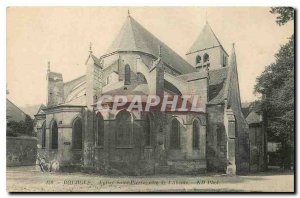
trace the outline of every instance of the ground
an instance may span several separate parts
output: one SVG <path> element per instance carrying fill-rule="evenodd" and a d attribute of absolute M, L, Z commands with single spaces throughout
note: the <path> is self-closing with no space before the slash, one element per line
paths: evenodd
<path fill-rule="evenodd" d="M 213 174 L 209 174 L 201 176 L 187 176 L 163 175 L 131 177 L 125 176 L 106 176 L 93 174 L 77 173 L 42 173 L 37 168 L 31 167 L 7 167 L 7 191 L 10 192 L 110 192 L 108 191 L 121 192 L 127 191 L 132 192 L 139 192 L 152 191 L 156 192 L 173 191 L 178 191 L 217 192 L 250 192 L 294 192 L 294 176 L 292 172 L 269 172 L 253 174 L 245 176 L 230 176 Z"/>

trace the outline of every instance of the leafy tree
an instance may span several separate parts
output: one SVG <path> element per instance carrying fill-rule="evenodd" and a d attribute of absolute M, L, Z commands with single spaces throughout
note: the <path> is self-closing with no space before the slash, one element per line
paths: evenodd
<path fill-rule="evenodd" d="M 289 168 L 293 160 L 294 136 L 294 71 L 294 61 L 295 63 L 294 54 L 294 35 L 292 35 L 287 44 L 283 45 L 275 56 L 275 62 L 266 67 L 264 72 L 257 78 L 257 83 L 255 86 L 255 92 L 262 94 L 262 109 L 264 113 L 264 118 L 266 122 L 266 127 L 269 141 L 281 142 L 282 146 L 280 153 L 281 155 L 281 163 L 283 168 Z M 294 18 L 294 10 L 291 8 L 272 8 L 271 13 L 279 14 L 276 21 L 279 25 L 283 25 Z"/>
<path fill-rule="evenodd" d="M 294 8 L 290 7 L 272 7 L 270 12 L 273 14 L 280 14 L 277 17 L 276 23 L 281 26 L 281 25 L 285 25 L 288 21 L 293 20 L 294 20 Z"/>
<path fill-rule="evenodd" d="M 22 135 L 34 136 L 33 127 L 33 121 L 31 117 L 27 115 L 26 116 L 24 121 L 17 122 L 15 121 L 11 121 L 7 123 L 7 136 L 14 136 L 14 137 Z"/>

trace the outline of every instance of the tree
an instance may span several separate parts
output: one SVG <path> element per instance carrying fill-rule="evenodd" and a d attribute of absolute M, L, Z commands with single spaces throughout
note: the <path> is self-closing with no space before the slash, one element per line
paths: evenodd
<path fill-rule="evenodd" d="M 289 168 L 293 161 L 294 135 L 294 100 L 295 96 L 294 89 L 294 61 L 294 35 L 292 35 L 287 44 L 283 45 L 275 56 L 275 62 L 266 67 L 265 71 L 257 78 L 257 83 L 255 86 L 255 92 L 263 95 L 262 102 L 262 109 L 264 113 L 264 118 L 266 122 L 266 127 L 268 135 L 269 141 L 281 142 L 282 147 L 280 152 L 281 156 L 281 163 L 284 168 Z M 289 21 L 294 19 L 294 10 L 291 8 L 272 8 L 270 13 L 279 14 L 276 21 L 279 25 L 283 25 Z"/>
<path fill-rule="evenodd" d="M 294 8 L 290 7 L 272 7 L 270 12 L 273 14 L 280 14 L 277 17 L 276 23 L 281 26 L 281 25 L 285 25 L 288 21 L 293 20 L 294 20 Z"/>
<path fill-rule="evenodd" d="M 26 115 L 24 122 L 23 120 L 19 122 L 13 121 L 8 122 L 7 125 L 7 136 L 14 136 L 14 137 L 22 135 L 34 136 L 35 135 L 33 131 L 33 122 L 32 118 L 28 115 Z"/>

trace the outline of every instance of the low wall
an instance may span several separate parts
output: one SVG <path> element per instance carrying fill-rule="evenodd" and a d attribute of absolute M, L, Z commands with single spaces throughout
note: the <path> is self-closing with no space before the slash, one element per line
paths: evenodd
<path fill-rule="evenodd" d="M 6 140 L 6 149 L 7 147 L 6 154 L 6 162 L 7 166 L 20 166 L 31 165 L 35 165 L 36 161 L 37 149 L 37 139 L 34 137 L 7 137 Z"/>

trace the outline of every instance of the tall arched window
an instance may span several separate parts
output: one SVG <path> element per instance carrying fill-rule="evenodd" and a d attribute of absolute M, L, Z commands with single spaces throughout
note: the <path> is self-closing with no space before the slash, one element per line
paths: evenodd
<path fill-rule="evenodd" d="M 42 136 L 41 134 L 42 138 L 41 136 L 42 142 L 42 148 L 45 148 L 46 146 L 46 126 L 45 121 L 42 126 Z"/>
<path fill-rule="evenodd" d="M 209 56 L 206 52 L 203 57 L 203 62 L 205 63 L 209 61 Z"/>
<path fill-rule="evenodd" d="M 73 127 L 72 138 L 73 142 L 72 146 L 73 144 L 73 149 L 82 149 L 82 122 L 80 118 L 76 118 L 76 119 L 73 123 Z"/>
<path fill-rule="evenodd" d="M 177 119 L 173 119 L 171 125 L 170 142 L 170 148 L 173 149 L 180 149 L 180 124 L 178 120 Z"/>
<path fill-rule="evenodd" d="M 96 117 L 97 123 L 96 121 L 97 129 L 97 136 L 96 134 L 97 140 L 97 146 L 104 146 L 104 121 L 102 116 L 99 112 Z"/>
<path fill-rule="evenodd" d="M 55 121 L 52 122 L 51 131 L 51 138 L 52 136 L 51 141 L 52 142 L 51 147 L 53 149 L 58 149 L 58 129 L 57 122 Z"/>
<path fill-rule="evenodd" d="M 150 116 L 147 116 L 145 126 L 145 144 L 146 146 L 150 146 L 151 144 L 151 123 Z"/>
<path fill-rule="evenodd" d="M 199 122 L 196 118 L 193 122 L 193 149 L 199 149 L 199 141 L 200 133 Z"/>
<path fill-rule="evenodd" d="M 129 85 L 131 81 L 130 78 L 131 80 L 131 70 L 129 65 L 127 63 L 125 66 L 125 85 Z"/>
<path fill-rule="evenodd" d="M 115 129 L 116 135 L 116 141 L 117 147 L 126 147 L 131 146 L 132 140 L 132 128 L 131 115 L 128 111 L 124 110 L 121 110 L 116 117 L 116 131 Z"/>
<path fill-rule="evenodd" d="M 201 56 L 197 55 L 196 58 L 196 65 L 200 63 L 201 63 Z"/>

